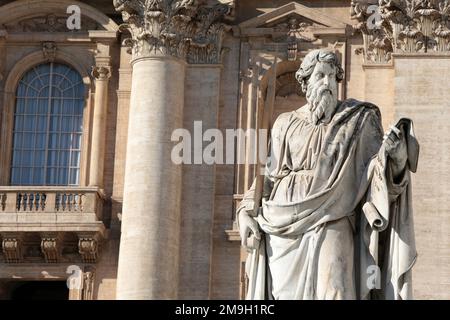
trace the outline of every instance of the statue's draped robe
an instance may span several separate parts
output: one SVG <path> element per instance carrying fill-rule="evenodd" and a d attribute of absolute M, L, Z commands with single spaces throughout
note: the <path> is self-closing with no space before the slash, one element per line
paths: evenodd
<path fill-rule="evenodd" d="M 330 123 L 317 125 L 310 123 L 307 111 L 303 108 L 280 116 L 274 124 L 271 132 L 269 161 L 266 167 L 263 198 L 257 220 L 263 236 L 256 249 L 250 252 L 246 264 L 248 283 L 247 299 L 411 299 L 411 270 L 416 258 L 412 213 L 409 169 L 414 171 L 417 164 L 418 148 L 410 121 L 405 121 L 401 128 L 407 137 L 409 159 L 403 173 L 393 181 L 390 165 L 391 160 L 382 146 L 383 133 L 380 113 L 376 106 L 354 100 L 347 100 L 338 104 L 337 110 Z M 245 195 L 238 209 L 238 214 L 244 210 L 252 213 L 255 183 Z"/>

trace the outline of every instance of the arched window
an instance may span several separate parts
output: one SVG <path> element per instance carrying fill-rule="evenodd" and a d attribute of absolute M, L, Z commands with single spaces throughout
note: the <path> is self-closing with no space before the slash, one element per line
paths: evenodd
<path fill-rule="evenodd" d="M 84 99 L 84 84 L 79 73 L 66 65 L 55 63 L 46 63 L 37 66 L 26 73 L 19 82 L 16 94 L 16 104 L 14 118 L 13 147 L 11 171 L 11 185 L 79 185 L 80 161 Z"/>

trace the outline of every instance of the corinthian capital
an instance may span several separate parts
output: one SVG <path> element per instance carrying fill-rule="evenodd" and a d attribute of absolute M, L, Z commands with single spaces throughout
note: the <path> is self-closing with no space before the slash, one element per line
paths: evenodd
<path fill-rule="evenodd" d="M 206 4 L 204 0 L 114 0 L 114 5 L 117 11 L 122 13 L 124 23 L 120 29 L 130 31 L 131 38 L 125 40 L 125 44 L 130 47 L 134 59 L 147 56 L 172 56 L 184 59 L 191 63 L 218 63 L 220 59 L 223 33 L 228 27 L 221 21 L 231 10 L 230 6 L 222 3 Z"/>
<path fill-rule="evenodd" d="M 391 53 L 403 53 L 420 52 L 425 54 L 431 52 L 450 52 L 450 0 L 351 0 L 351 18 L 357 21 L 354 29 L 361 31 L 363 37 L 365 58 L 367 62 L 378 63 L 384 63 L 391 60 Z"/>
<path fill-rule="evenodd" d="M 95 66 L 93 67 L 92 68 L 92 76 L 97 80 L 107 80 L 110 78 L 111 74 L 111 70 L 109 66 Z"/>

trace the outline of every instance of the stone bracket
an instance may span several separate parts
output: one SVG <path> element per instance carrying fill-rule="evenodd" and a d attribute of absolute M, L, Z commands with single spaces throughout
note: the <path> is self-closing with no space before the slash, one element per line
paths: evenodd
<path fill-rule="evenodd" d="M 78 234 L 79 239 L 78 244 L 78 249 L 82 259 L 83 263 L 96 263 L 98 258 L 100 242 L 99 235 L 97 234 Z"/>
<path fill-rule="evenodd" d="M 62 247 L 61 244 L 61 239 L 60 235 L 56 234 L 41 234 L 41 250 L 47 263 L 57 263 L 60 258 L 61 254 Z"/>
<path fill-rule="evenodd" d="M 2 237 L 2 250 L 5 257 L 6 262 L 9 263 L 19 263 L 23 261 L 22 244 L 22 237 L 19 235 L 8 235 Z"/>

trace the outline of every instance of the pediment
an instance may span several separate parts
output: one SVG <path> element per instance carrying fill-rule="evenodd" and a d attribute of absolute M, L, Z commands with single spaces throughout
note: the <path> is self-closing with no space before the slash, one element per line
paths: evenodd
<path fill-rule="evenodd" d="M 345 23 L 324 14 L 318 10 L 293 2 L 292 2 L 285 5 L 267 12 L 249 20 L 243 22 L 238 26 L 242 29 L 269 28 L 273 28 L 292 19 L 296 19 L 297 21 L 306 23 L 315 27 L 322 28 L 345 29 L 347 25 Z"/>
<path fill-rule="evenodd" d="M 66 25 L 67 20 L 75 11 L 68 13 L 67 10 L 70 6 L 75 6 L 79 9 L 81 21 L 81 29 L 77 31 L 103 30 L 117 32 L 119 27 L 112 19 L 97 9 L 87 4 L 73 0 L 16 0 L 0 7 L 0 29 L 5 29 L 10 32 L 72 32 L 76 32 L 76 30 L 69 30 Z"/>
<path fill-rule="evenodd" d="M 52 14 L 38 15 L 32 16 L 21 20 L 3 24 L 4 29 L 9 32 L 67 32 L 72 30 L 67 29 L 67 24 L 68 14 Z M 94 30 L 104 30 L 103 26 L 91 19 L 87 17 L 81 16 L 80 26 L 82 27 L 78 30 L 73 30 L 71 32 Z"/>

